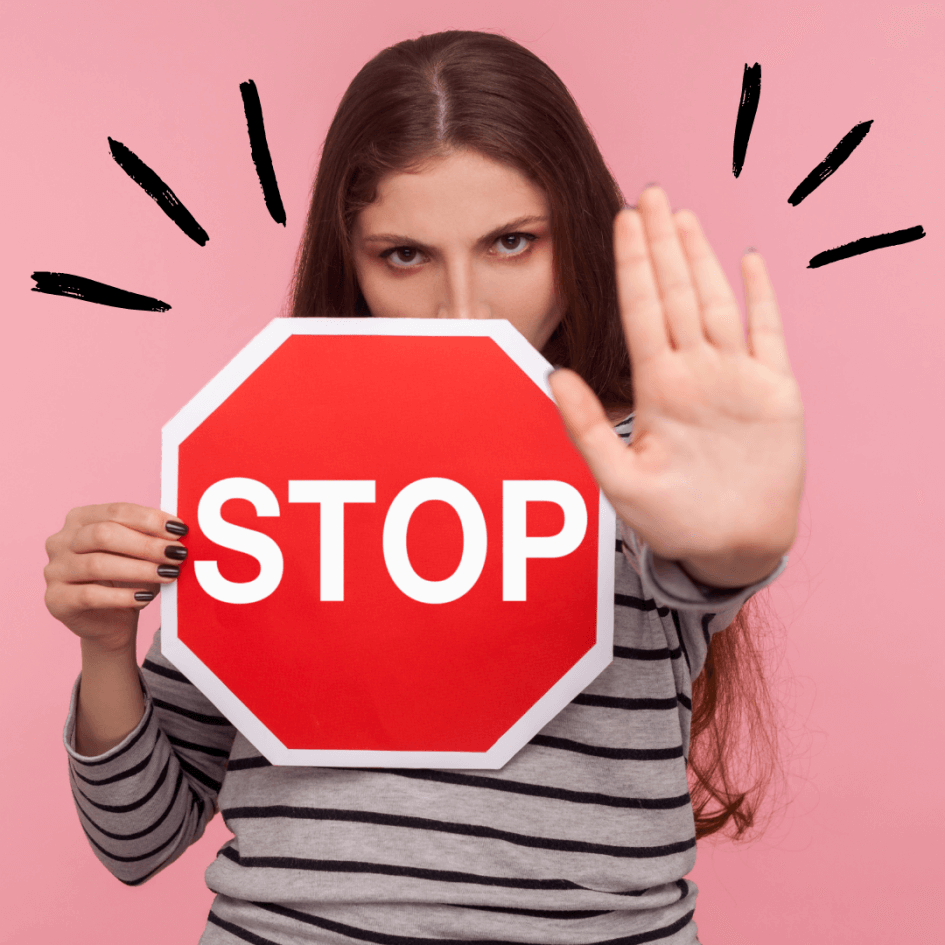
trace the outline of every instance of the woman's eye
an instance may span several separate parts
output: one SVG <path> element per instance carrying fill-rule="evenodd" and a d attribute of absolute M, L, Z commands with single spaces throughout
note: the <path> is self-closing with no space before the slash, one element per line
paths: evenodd
<path fill-rule="evenodd" d="M 400 247 L 394 247 L 381 253 L 381 258 L 387 259 L 390 264 L 396 268 L 413 268 L 419 256 L 419 251 L 414 247 L 402 246 Z"/>
<path fill-rule="evenodd" d="M 495 245 L 499 248 L 499 255 L 512 256 L 522 255 L 527 250 L 529 246 L 537 237 L 531 234 L 523 233 L 511 233 L 498 238 Z"/>
<path fill-rule="evenodd" d="M 527 233 L 510 233 L 499 237 L 494 244 L 497 249 L 497 255 L 508 257 L 515 257 L 525 255 L 529 248 L 530 244 L 536 240 L 537 236 Z M 385 250 L 379 255 L 393 268 L 403 269 L 416 268 L 422 260 L 422 253 L 418 248 L 409 246 L 398 246 Z"/>

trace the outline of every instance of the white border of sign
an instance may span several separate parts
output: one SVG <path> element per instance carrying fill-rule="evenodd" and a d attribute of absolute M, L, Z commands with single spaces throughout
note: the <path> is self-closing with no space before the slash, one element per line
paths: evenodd
<path fill-rule="evenodd" d="M 274 736 L 225 684 L 177 637 L 177 584 L 161 586 L 162 652 L 273 765 L 498 769 L 503 765 L 597 677 L 613 660 L 615 512 L 601 491 L 599 495 L 597 640 L 593 648 L 486 752 L 424 752 L 290 749 Z M 328 318 L 275 318 L 254 338 L 207 385 L 162 428 L 161 509 L 175 515 L 177 510 L 178 446 L 292 335 L 482 336 L 491 338 L 550 399 L 554 400 L 547 378 L 553 366 L 505 319 Z"/>

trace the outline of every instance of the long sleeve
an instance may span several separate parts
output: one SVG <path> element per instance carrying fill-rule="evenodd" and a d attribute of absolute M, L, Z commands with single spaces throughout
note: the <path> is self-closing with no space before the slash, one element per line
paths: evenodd
<path fill-rule="evenodd" d="M 696 840 L 686 770 L 690 739 L 692 680 L 702 669 L 711 635 L 725 628 L 750 595 L 776 578 L 783 566 L 759 584 L 718 595 L 694 584 L 676 563 L 657 558 L 635 535 L 620 529 L 614 551 L 614 642 L 612 663 L 500 770 L 317 768 L 272 765 L 244 735 L 235 733 L 214 708 L 161 656 L 158 635 L 141 672 L 146 694 L 145 718 L 123 743 L 99 758 L 85 760 L 70 752 L 77 807 L 93 847 L 106 866 L 128 883 L 140 882 L 181 853 L 202 832 L 217 803 L 233 836 L 206 871 L 207 884 L 216 895 L 201 945 L 251 941 L 285 944 L 307 941 L 372 942 L 442 941 L 641 942 L 694 945 L 696 886 L 687 876 L 695 864 Z M 75 700 L 65 736 L 70 745 Z M 629 435 L 628 420 L 617 431 Z"/>
<path fill-rule="evenodd" d="M 159 630 L 142 666 L 141 679 L 145 705 L 141 722 L 121 743 L 98 757 L 81 756 L 74 748 L 75 713 L 81 677 L 74 686 L 63 738 L 69 757 L 71 786 L 80 821 L 96 856 L 120 880 L 129 885 L 139 885 L 179 857 L 189 845 L 199 839 L 217 807 L 217 798 L 236 730 L 194 686 L 161 656 Z"/>

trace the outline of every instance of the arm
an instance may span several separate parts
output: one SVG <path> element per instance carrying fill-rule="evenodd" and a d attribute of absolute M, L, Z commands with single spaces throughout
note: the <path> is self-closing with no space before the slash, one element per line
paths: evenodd
<path fill-rule="evenodd" d="M 212 815 L 235 731 L 193 686 L 161 657 L 158 634 L 141 673 L 135 663 L 135 644 L 139 611 L 156 595 L 159 585 L 175 579 L 187 551 L 177 539 L 187 528 L 166 513 L 126 503 L 76 508 L 67 515 L 63 528 L 47 541 L 46 604 L 51 613 L 81 639 L 82 674 L 75 687 L 63 738 L 69 755 L 72 789 L 81 823 L 96 855 L 116 877 L 132 885 L 140 883 L 178 857 L 201 834 Z"/>
<path fill-rule="evenodd" d="M 689 677 L 694 680 L 703 669 L 712 637 L 729 626 L 746 602 L 759 591 L 773 583 L 787 566 L 787 554 L 783 557 L 777 567 L 761 580 L 745 587 L 725 589 L 710 588 L 692 581 L 677 561 L 660 558 L 627 527 L 618 522 L 618 535 L 624 556 L 639 577 L 643 597 L 651 599 L 658 604 L 657 613 L 663 624 L 670 647 L 680 646 Z M 681 693 L 689 697 L 689 688 L 680 688 Z"/>
<path fill-rule="evenodd" d="M 63 736 L 69 760 L 73 795 L 80 821 L 95 855 L 117 878 L 129 885 L 139 885 L 183 854 L 189 845 L 199 839 L 217 807 L 217 799 L 236 732 L 204 696 L 161 656 L 159 630 L 139 672 L 136 666 L 134 680 L 142 700 L 143 716 L 118 743 L 95 755 L 87 754 L 78 744 L 79 703 L 88 680 L 81 676 L 77 682 Z"/>
<path fill-rule="evenodd" d="M 100 755 L 122 742 L 138 725 L 144 714 L 144 697 L 137 665 L 134 642 L 115 648 L 104 647 L 93 640 L 81 640 L 82 666 L 81 683 L 77 697 L 75 728 L 75 745 L 78 753 L 87 756 Z"/>

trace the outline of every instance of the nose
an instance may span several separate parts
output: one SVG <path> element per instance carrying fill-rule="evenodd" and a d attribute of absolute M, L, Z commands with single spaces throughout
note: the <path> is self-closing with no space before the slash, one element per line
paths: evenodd
<path fill-rule="evenodd" d="M 439 289 L 436 316 L 440 318 L 491 318 L 490 307 L 484 293 L 482 279 L 478 276 L 474 262 L 467 258 L 447 260 Z"/>

